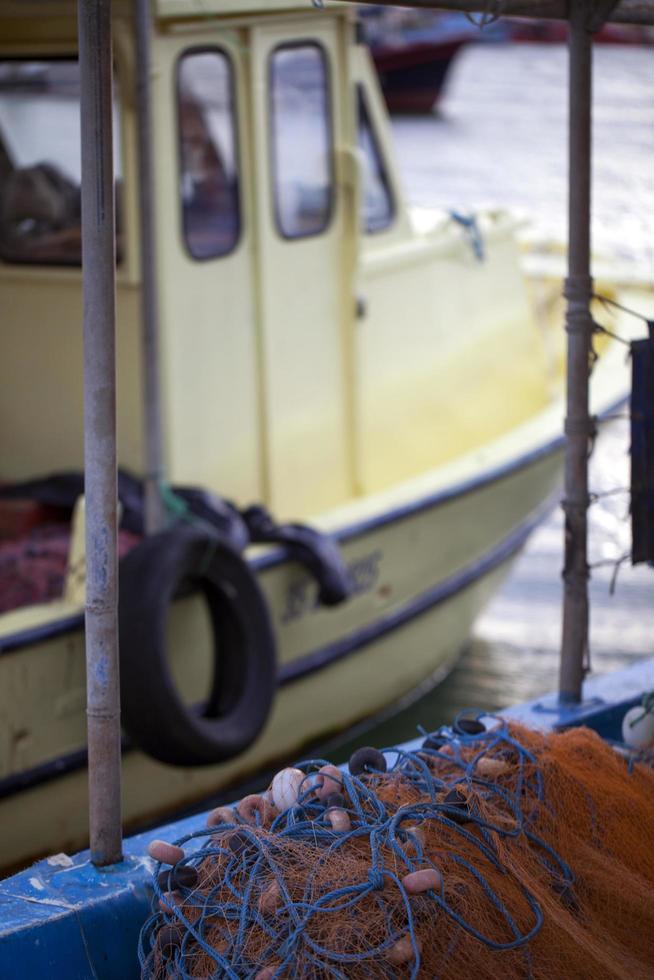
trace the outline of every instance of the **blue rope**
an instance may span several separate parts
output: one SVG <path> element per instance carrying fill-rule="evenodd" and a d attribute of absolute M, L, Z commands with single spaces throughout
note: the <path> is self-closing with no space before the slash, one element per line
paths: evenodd
<path fill-rule="evenodd" d="M 473 252 L 477 260 L 481 262 L 485 260 L 485 246 L 477 218 L 474 214 L 465 215 L 452 209 L 449 213 L 451 219 L 460 224 L 468 236 Z"/>
<path fill-rule="evenodd" d="M 458 715 L 452 728 L 444 726 L 428 736 L 432 743 L 414 752 L 392 747 L 383 751 L 389 770 L 359 777 L 343 772 L 343 808 L 350 814 L 351 830 L 335 834 L 325 805 L 312 796 L 317 770 L 327 762 L 318 759 L 299 764 L 306 775 L 300 789 L 297 805 L 276 816 L 268 833 L 241 821 L 235 810 L 233 824 L 225 823 L 189 834 L 175 842 L 180 846 L 199 841 L 200 847 L 178 863 L 202 870 L 203 863 L 220 861 L 221 880 L 193 889 L 180 888 L 183 905 L 164 899 L 158 882 L 159 864 L 154 875 L 153 913 L 142 929 L 138 951 L 143 980 L 153 976 L 158 931 L 163 924 L 179 929 L 180 942 L 167 952 L 166 976 L 190 980 L 189 966 L 202 950 L 215 963 L 214 977 L 249 978 L 268 965 L 279 978 L 301 960 L 311 973 L 346 979 L 348 963 L 368 971 L 371 977 L 397 976 L 384 956 L 401 939 L 408 936 L 414 955 L 407 967 L 412 978 L 418 977 L 421 959 L 415 917 L 442 914 L 458 927 L 450 944 L 451 952 L 465 932 L 494 952 L 522 950 L 528 977 L 533 973 L 528 945 L 542 927 L 543 913 L 536 898 L 520 880 L 514 878 L 530 916 L 529 924 L 521 926 L 481 869 L 485 866 L 510 876 L 497 842 L 524 836 L 552 879 L 553 888 L 566 889 L 575 882 L 571 867 L 533 830 L 540 806 L 546 806 L 543 777 L 534 755 L 511 735 L 504 720 L 484 714 L 486 730 L 476 735 L 458 731 L 458 720 L 471 717 L 469 710 Z M 455 865 L 485 899 L 497 920 L 501 935 L 484 935 L 450 899 L 442 876 L 440 888 L 422 894 L 418 905 L 407 893 L 401 880 L 405 874 L 428 866 L 440 871 L 425 853 L 418 828 L 427 821 L 436 821 L 446 830 L 440 850 L 444 865 Z M 318 937 L 322 918 L 347 911 L 353 914 L 364 899 L 375 902 L 386 918 L 386 935 L 368 949 L 330 949 Z M 318 894 L 318 885 L 333 858 L 354 845 L 359 853 L 366 844 L 371 855 L 368 870 L 361 880 L 341 884 Z M 301 896 L 291 894 L 284 876 L 295 852 L 287 851 L 287 842 L 311 848 L 311 868 L 306 875 Z M 416 795 L 416 802 L 395 808 L 383 802 L 376 791 L 391 776 L 399 777 Z M 511 788 L 481 774 L 477 767 L 483 758 L 505 760 L 511 767 Z M 253 929 L 270 940 L 266 962 L 252 963 L 247 957 L 248 941 Z M 259 889 L 276 882 L 280 891 L 275 915 L 261 912 L 257 900 Z M 465 840 L 479 856 L 479 864 L 458 854 L 453 840 Z M 457 788 L 466 804 L 463 823 L 461 807 L 444 801 L 445 794 Z M 486 801 L 503 815 L 496 823 L 482 815 Z M 397 890 L 401 903 L 392 907 L 383 899 L 386 889 Z M 441 758 L 449 771 L 438 776 L 430 763 Z M 227 843 L 235 832 L 242 847 L 233 850 Z M 525 813 L 525 800 L 536 799 L 536 807 Z M 365 938 L 365 915 L 359 937 Z"/>

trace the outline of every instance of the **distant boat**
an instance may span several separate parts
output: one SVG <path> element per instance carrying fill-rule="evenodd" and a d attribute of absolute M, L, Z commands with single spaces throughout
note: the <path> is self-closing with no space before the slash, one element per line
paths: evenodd
<path fill-rule="evenodd" d="M 465 24 L 461 15 L 430 15 L 415 23 L 416 12 L 412 12 L 413 22 L 406 11 L 392 11 L 398 16 L 394 21 L 382 15 L 377 15 L 375 27 L 371 30 L 365 21 L 364 34 L 369 44 L 387 106 L 392 114 L 428 114 L 437 107 L 453 62 L 462 47 L 471 42 L 488 41 L 551 43 L 566 43 L 568 34 L 568 23 L 555 21 L 502 20 L 497 26 L 480 32 Z M 650 27 L 635 25 L 607 24 L 594 35 L 596 42 L 604 44 L 635 45 L 650 45 L 654 43 L 654 33 Z"/>
<path fill-rule="evenodd" d="M 563 21 L 542 21 L 508 20 L 510 40 L 521 42 L 550 43 L 566 43 L 568 36 L 568 23 Z M 604 25 L 594 36 L 594 42 L 604 44 L 633 45 L 654 45 L 654 32 L 650 26 L 642 25 L 609 23 Z"/>
<path fill-rule="evenodd" d="M 390 113 L 430 113 L 437 105 L 451 66 L 458 52 L 469 41 L 468 36 L 445 40 L 430 39 L 409 41 L 400 46 L 391 45 L 372 48 L 373 60 L 378 71 L 384 97 Z"/>
<path fill-rule="evenodd" d="M 422 114 L 431 112 L 437 105 L 452 64 L 461 48 L 467 43 L 477 38 L 478 32 L 459 15 L 438 14 L 385 8 L 378 10 L 373 9 L 367 16 L 365 11 L 361 19 L 363 36 L 370 48 L 389 112 Z"/>

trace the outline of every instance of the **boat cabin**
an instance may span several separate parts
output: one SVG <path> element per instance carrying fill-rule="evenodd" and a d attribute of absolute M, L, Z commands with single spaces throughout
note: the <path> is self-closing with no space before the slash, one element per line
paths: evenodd
<path fill-rule="evenodd" d="M 264 501 L 282 518 L 314 515 L 432 468 L 521 422 L 548 401 L 544 354 L 537 332 L 523 329 L 530 316 L 508 217 L 499 214 L 481 218 L 487 254 L 480 262 L 464 227 L 444 213 L 425 234 L 416 231 L 404 196 L 378 82 L 366 47 L 359 42 L 351 8 L 331 2 L 318 9 L 310 0 L 157 0 L 152 41 L 155 207 L 164 455 L 170 483 L 199 485 L 241 502 Z M 8 483 L 82 466 L 82 383 L 79 88 L 74 2 L 0 2 L 0 302 L 3 311 L 0 368 L 0 482 Z M 135 63 L 131 3 L 114 2 L 115 154 L 117 212 L 118 420 L 120 466 L 140 475 L 144 472 Z M 481 414 L 472 407 L 510 376 L 512 394 Z"/>

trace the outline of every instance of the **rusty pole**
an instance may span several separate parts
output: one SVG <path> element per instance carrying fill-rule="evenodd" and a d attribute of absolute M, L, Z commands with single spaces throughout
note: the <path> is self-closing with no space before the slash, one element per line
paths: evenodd
<path fill-rule="evenodd" d="M 564 596 L 559 692 L 561 701 L 578 702 L 582 696 L 582 685 L 588 654 L 589 625 L 587 540 L 588 478 L 588 458 L 593 426 L 589 413 L 589 370 L 593 324 L 590 309 L 592 286 L 590 271 L 592 70 L 592 36 L 590 26 L 588 0 L 570 0 L 569 66 L 569 200 L 568 273 L 565 285 L 565 295 L 567 300 L 566 329 L 568 340 L 566 437 L 564 484 L 565 541 Z"/>
<path fill-rule="evenodd" d="M 439 11 L 453 11 L 496 15 L 500 17 L 517 17 L 535 19 L 560 20 L 569 20 L 569 0 L 345 0 L 352 3 L 379 6 L 391 6 Z M 611 6 L 610 14 L 603 18 L 603 22 L 640 25 L 654 25 L 654 5 L 651 0 L 620 0 Z M 594 0 L 595 5 L 600 8 L 607 0 Z"/>
<path fill-rule="evenodd" d="M 156 532 L 164 526 L 165 517 L 160 488 L 164 473 L 161 426 L 161 396 L 160 392 L 158 343 L 159 325 L 156 267 L 156 242 L 152 140 L 151 85 L 151 17 L 150 0 L 135 0 L 134 10 L 136 51 L 136 73 L 138 133 L 140 245 L 141 266 L 142 362 L 145 457 L 144 501 L 146 534 Z"/>
<path fill-rule="evenodd" d="M 92 862 L 100 867 L 122 860 L 121 805 L 121 745 L 117 621 L 117 507 L 116 428 L 115 294 L 115 212 L 113 166 L 111 0 L 78 0 L 78 29 L 81 99 L 83 324 L 84 344 L 84 455 L 86 511 L 86 605 L 85 620 L 87 687 L 90 846 Z"/>

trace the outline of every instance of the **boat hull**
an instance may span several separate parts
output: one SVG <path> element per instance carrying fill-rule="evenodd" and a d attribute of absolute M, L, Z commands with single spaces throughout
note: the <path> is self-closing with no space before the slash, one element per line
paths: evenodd
<path fill-rule="evenodd" d="M 437 104 L 452 63 L 460 48 L 466 43 L 468 39 L 453 39 L 448 41 L 416 42 L 397 48 L 375 48 L 372 52 L 386 103 L 391 113 L 422 114 L 431 112 Z"/>
<path fill-rule="evenodd" d="M 278 690 L 264 733 L 246 753 L 217 767 L 177 768 L 160 764 L 127 745 L 123 765 L 123 808 L 125 825 L 132 828 L 242 787 L 245 782 L 313 745 L 338 736 L 445 674 L 466 642 L 472 623 L 499 584 L 513 558 L 540 517 L 559 481 L 561 450 L 559 441 L 469 480 L 360 517 L 336 531 L 355 584 L 356 595 L 340 608 L 326 609 L 316 605 L 314 583 L 279 551 L 261 551 L 251 557 L 270 607 L 279 647 Z M 0 667 L 11 731 L 20 724 L 29 735 L 5 762 L 5 775 L 0 784 L 0 818 L 5 829 L 0 850 L 0 865 L 16 865 L 45 852 L 82 847 L 87 838 L 83 631 L 80 624 L 60 622 L 58 635 L 29 637 L 25 632 L 4 639 Z M 201 599 L 192 596 L 175 604 L 169 627 L 172 668 L 189 700 L 197 699 L 206 684 L 210 637 Z M 20 722 L 17 705 L 29 703 L 31 714 Z M 26 687 L 35 694 L 29 701 L 23 696 Z"/>

